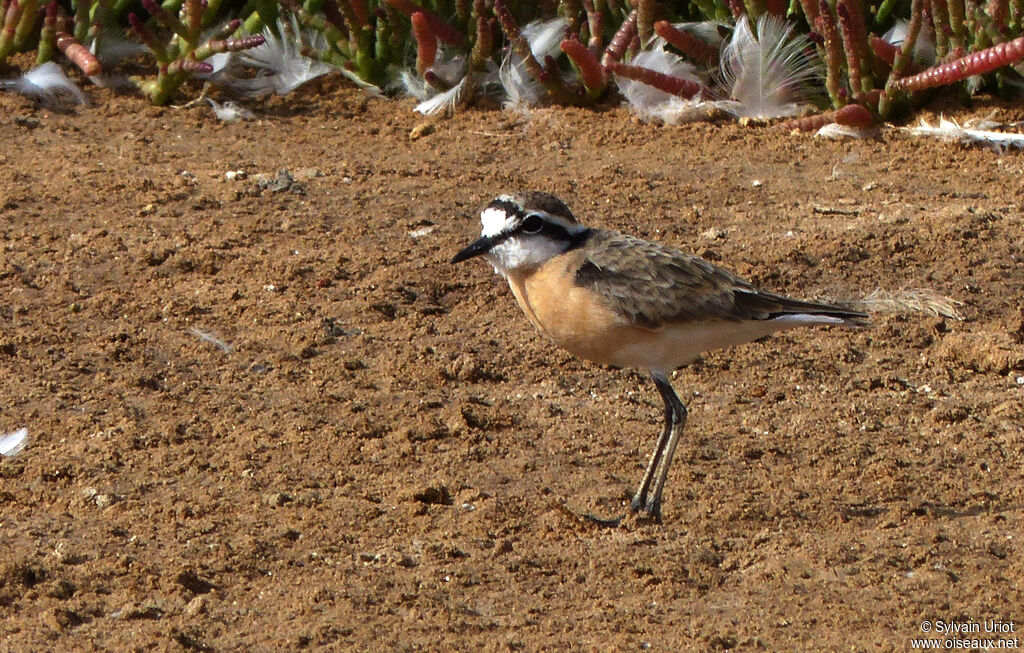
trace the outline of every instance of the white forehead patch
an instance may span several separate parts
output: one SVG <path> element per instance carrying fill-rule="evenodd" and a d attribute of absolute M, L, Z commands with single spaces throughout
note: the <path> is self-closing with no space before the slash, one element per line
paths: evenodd
<path fill-rule="evenodd" d="M 506 211 L 495 207 L 486 208 L 481 214 L 482 230 L 482 236 L 489 237 L 494 236 L 501 232 L 505 229 L 509 217 Z"/>

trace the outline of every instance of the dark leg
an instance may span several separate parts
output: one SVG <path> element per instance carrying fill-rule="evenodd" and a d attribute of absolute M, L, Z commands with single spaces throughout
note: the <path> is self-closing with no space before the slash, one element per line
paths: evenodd
<path fill-rule="evenodd" d="M 640 484 L 631 502 L 630 508 L 634 512 L 638 512 L 644 508 L 648 500 L 648 495 L 652 481 L 669 439 L 673 422 L 672 411 L 671 407 L 666 403 L 664 415 L 664 425 Z"/>
<path fill-rule="evenodd" d="M 674 453 L 687 416 L 687 410 L 674 391 L 668 378 L 662 371 L 652 371 L 651 375 L 665 403 L 665 425 L 656 445 L 653 455 L 639 487 L 631 503 L 631 509 L 635 512 L 640 512 L 660 522 L 662 494 Z M 651 491 L 651 482 L 657 471 L 657 479 Z"/>
<path fill-rule="evenodd" d="M 673 455 L 686 420 L 687 410 L 674 391 L 666 375 L 659 371 L 652 371 L 651 376 L 665 403 L 664 425 L 640 484 L 630 504 L 631 511 L 654 519 L 660 522 L 662 494 Z M 623 518 L 604 519 L 587 514 L 586 518 L 602 526 L 617 527 Z"/>

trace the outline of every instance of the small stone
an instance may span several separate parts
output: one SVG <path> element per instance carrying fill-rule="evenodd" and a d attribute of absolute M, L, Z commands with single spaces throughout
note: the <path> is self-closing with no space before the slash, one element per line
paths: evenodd
<path fill-rule="evenodd" d="M 414 141 L 433 133 L 435 129 L 435 125 L 431 122 L 423 122 L 413 128 L 409 134 L 409 139 Z"/>
<path fill-rule="evenodd" d="M 194 618 L 205 613 L 207 608 L 207 601 L 205 597 L 200 595 L 193 598 L 186 606 L 184 610 L 185 616 Z"/>
<path fill-rule="evenodd" d="M 279 507 L 284 505 L 293 501 L 293 497 L 287 493 L 281 492 L 275 492 L 264 495 L 263 499 L 266 504 L 272 507 Z"/>

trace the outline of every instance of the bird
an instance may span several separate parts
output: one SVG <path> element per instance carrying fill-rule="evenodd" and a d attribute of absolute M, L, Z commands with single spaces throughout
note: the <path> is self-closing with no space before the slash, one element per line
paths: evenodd
<path fill-rule="evenodd" d="M 804 326 L 869 327 L 869 315 L 837 305 L 796 299 L 756 288 L 741 277 L 696 255 L 619 232 L 582 225 L 562 200 L 546 191 L 522 191 L 498 196 L 481 210 L 482 235 L 451 258 L 452 265 L 481 256 L 507 281 L 517 302 L 535 328 L 558 346 L 583 359 L 618 368 L 636 368 L 649 374 L 664 403 L 664 423 L 649 462 L 628 508 L 639 518 L 661 523 L 663 493 L 675 450 L 687 418 L 687 409 L 673 388 L 669 375 L 707 351 L 750 342 L 783 330 Z M 623 517 L 608 519 L 591 518 L 603 524 L 616 526 Z"/>

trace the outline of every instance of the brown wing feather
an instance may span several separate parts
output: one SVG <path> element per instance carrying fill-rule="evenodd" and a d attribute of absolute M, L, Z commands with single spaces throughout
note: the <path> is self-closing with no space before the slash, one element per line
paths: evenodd
<path fill-rule="evenodd" d="M 665 323 L 715 319 L 732 320 L 763 320 L 790 314 L 820 314 L 843 318 L 853 323 L 868 316 L 829 305 L 802 301 L 760 291 L 741 278 L 698 257 L 674 249 L 619 233 L 595 230 L 587 242 L 588 255 L 576 272 L 576 284 L 589 288 L 602 297 L 612 309 L 625 316 L 635 325 L 647 328 L 655 328 Z"/>

